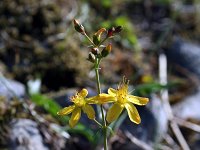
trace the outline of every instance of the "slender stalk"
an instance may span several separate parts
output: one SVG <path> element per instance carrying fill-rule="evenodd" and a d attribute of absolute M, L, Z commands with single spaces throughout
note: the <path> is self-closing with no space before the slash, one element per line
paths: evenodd
<path fill-rule="evenodd" d="M 94 120 L 96 123 L 102 127 L 103 131 L 104 139 L 104 150 L 108 150 L 107 137 L 107 128 L 106 121 L 103 109 L 103 105 L 100 105 L 101 112 L 102 116 L 102 122 L 101 126 L 100 124 L 97 120 Z M 99 77 L 99 67 L 101 59 L 101 58 L 96 57 L 95 62 L 95 69 L 96 79 L 98 94 L 101 94 L 100 80 Z M 95 46 L 95 45 L 89 36 L 86 33 L 84 34 L 87 39 Z M 98 47 L 108 38 L 106 37 L 102 42 L 101 41 L 97 47 Z"/>
<path fill-rule="evenodd" d="M 89 36 L 85 33 L 86 34 L 84 34 L 89 41 L 94 45 L 95 45 Z"/>
<path fill-rule="evenodd" d="M 94 121 L 95 122 L 102 128 L 103 126 L 102 127 L 101 123 L 99 123 L 95 118 Z"/>
<path fill-rule="evenodd" d="M 102 130 L 103 128 L 104 142 L 104 150 L 107 150 L 108 149 L 107 138 L 107 127 L 104 113 L 103 109 L 103 105 L 100 105 L 102 117 L 102 122 L 103 126 Z M 99 75 L 99 65 L 101 60 L 100 58 L 96 58 L 95 64 L 95 68 L 96 80 L 97 84 L 98 94 L 101 94 L 100 82 Z"/>
<path fill-rule="evenodd" d="M 106 125 L 103 129 L 104 141 L 104 150 L 108 150 L 108 146 L 106 145 L 108 145 L 107 140 L 107 127 Z"/>
<path fill-rule="evenodd" d="M 103 39 L 98 45 L 98 47 L 108 39 L 108 37 L 107 37 Z"/>
<path fill-rule="evenodd" d="M 100 59 L 98 58 L 96 58 L 95 66 L 95 70 L 96 80 L 97 84 L 98 94 L 101 94 L 100 82 L 99 75 L 99 69 Z"/>

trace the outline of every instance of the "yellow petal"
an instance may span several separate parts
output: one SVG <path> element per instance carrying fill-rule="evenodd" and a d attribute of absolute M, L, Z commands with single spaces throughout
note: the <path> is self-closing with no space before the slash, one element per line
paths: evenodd
<path fill-rule="evenodd" d="M 124 107 L 123 105 L 119 105 L 118 103 L 114 103 L 111 107 L 111 109 L 110 107 L 107 113 L 106 119 L 108 123 L 110 123 L 117 119 L 121 113 Z"/>
<path fill-rule="evenodd" d="M 75 125 L 76 125 L 79 120 L 81 116 L 81 108 L 77 107 L 76 107 L 72 113 L 71 117 L 69 121 L 69 124 L 72 129 Z"/>
<path fill-rule="evenodd" d="M 95 119 L 95 112 L 92 106 L 87 104 L 83 107 L 82 108 L 83 112 L 86 113 L 89 119 Z"/>
<path fill-rule="evenodd" d="M 140 105 L 146 105 L 149 101 L 149 99 L 144 97 L 140 97 L 131 95 L 128 95 L 128 101 L 135 104 Z"/>
<path fill-rule="evenodd" d="M 101 104 L 108 103 L 116 101 L 116 97 L 108 94 L 102 93 L 103 94 L 99 94 L 98 97 L 98 103 Z"/>
<path fill-rule="evenodd" d="M 87 104 L 97 104 L 98 98 L 98 96 L 92 96 L 94 97 L 90 97 L 85 99 Z"/>
<path fill-rule="evenodd" d="M 132 103 L 128 102 L 125 104 L 125 108 L 127 109 L 128 115 L 131 121 L 137 124 L 139 124 L 141 121 L 139 114 L 136 108 Z"/>
<path fill-rule="evenodd" d="M 62 109 L 58 112 L 56 113 L 59 115 L 68 115 L 69 114 L 74 110 L 75 106 L 76 105 L 71 105 L 73 106 L 69 106 Z"/>
<path fill-rule="evenodd" d="M 116 96 L 117 90 L 113 89 L 114 88 L 109 88 L 108 90 L 108 94 L 113 95 L 111 96 Z"/>
<path fill-rule="evenodd" d="M 103 94 L 98 94 L 100 95 L 96 96 L 89 98 L 86 99 L 86 103 L 91 104 L 103 104 L 112 102 L 116 101 L 116 97 L 108 94 L 102 93 Z"/>
<path fill-rule="evenodd" d="M 87 89 L 83 88 L 85 89 L 83 89 L 79 92 L 80 96 L 84 98 L 85 97 L 89 94 L 88 93 Z"/>

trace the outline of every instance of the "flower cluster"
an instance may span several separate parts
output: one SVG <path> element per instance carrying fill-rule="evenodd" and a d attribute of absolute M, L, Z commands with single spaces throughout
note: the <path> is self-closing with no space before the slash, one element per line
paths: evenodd
<path fill-rule="evenodd" d="M 81 116 L 82 111 L 87 115 L 89 119 L 93 120 L 106 130 L 107 128 L 107 124 L 109 124 L 116 120 L 120 115 L 124 109 L 126 109 L 129 117 L 132 122 L 139 124 L 141 121 L 139 114 L 134 104 L 139 105 L 146 105 L 150 99 L 141 97 L 130 95 L 128 91 L 128 87 L 129 81 L 123 77 L 123 81 L 119 85 L 117 89 L 109 88 L 107 93 L 101 93 L 99 75 L 99 66 L 102 59 L 108 56 L 111 52 L 112 46 L 109 42 L 106 46 L 102 44 L 108 39 L 112 38 L 116 34 L 121 32 L 122 28 L 121 26 L 113 27 L 108 30 L 104 28 L 99 29 L 95 34 L 94 32 L 92 39 L 88 36 L 84 27 L 76 20 L 73 21 L 75 30 L 86 37 L 91 44 L 89 53 L 88 58 L 89 61 L 94 64 L 94 66 L 96 77 L 98 92 L 99 95 L 87 98 L 88 93 L 87 89 L 83 89 L 79 92 L 78 92 L 73 96 L 71 98 L 73 105 L 64 108 L 58 112 L 58 115 L 67 115 L 72 113 L 71 117 L 69 121 L 69 125 L 73 128 L 78 122 Z M 102 117 L 102 124 L 98 122 L 95 118 L 95 111 L 91 105 L 100 105 L 101 109 Z M 106 115 L 105 116 L 102 105 L 112 103 Z M 105 35 L 103 39 L 102 38 L 103 33 Z"/>
<path fill-rule="evenodd" d="M 85 97 L 88 95 L 88 91 L 85 89 L 83 89 L 74 96 L 71 97 L 71 101 L 75 104 L 64 108 L 58 112 L 58 115 L 67 115 L 71 113 L 72 113 L 69 123 L 70 127 L 74 127 L 76 125 L 80 118 L 81 114 L 81 110 L 89 117 L 87 118 L 94 120 L 95 118 L 95 112 L 91 104 L 100 104 L 98 105 L 109 103 L 113 103 L 111 107 L 109 109 L 107 113 L 106 118 L 107 122 L 110 123 L 116 120 L 122 112 L 125 107 L 126 111 L 127 109 L 128 115 L 131 121 L 137 124 L 139 124 L 141 121 L 139 114 L 136 108 L 133 104 L 140 105 L 145 105 L 148 103 L 149 99 L 147 98 L 130 95 L 128 92 L 128 82 L 129 81 L 124 78 L 122 83 L 120 83 L 117 89 L 109 88 L 108 90 L 108 94 L 104 93 L 98 95 L 93 97 L 87 98 Z"/>

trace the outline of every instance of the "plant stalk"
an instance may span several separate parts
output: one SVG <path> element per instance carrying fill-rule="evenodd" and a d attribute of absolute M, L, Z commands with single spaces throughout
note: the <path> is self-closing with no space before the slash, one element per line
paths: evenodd
<path fill-rule="evenodd" d="M 100 105 L 102 117 L 103 130 L 104 140 L 104 150 L 108 150 L 107 137 L 107 127 L 104 113 L 103 109 L 103 105 Z M 100 82 L 99 75 L 99 67 L 101 59 L 100 58 L 96 58 L 95 64 L 95 68 L 96 80 L 97 84 L 98 94 L 101 94 Z"/>
<path fill-rule="evenodd" d="M 87 39 L 94 45 L 95 45 L 89 36 L 85 33 L 86 34 L 84 34 Z"/>

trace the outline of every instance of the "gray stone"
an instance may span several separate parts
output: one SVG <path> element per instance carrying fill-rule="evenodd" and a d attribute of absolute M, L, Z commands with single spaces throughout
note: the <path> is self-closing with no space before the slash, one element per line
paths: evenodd
<path fill-rule="evenodd" d="M 168 120 L 167 115 L 165 111 L 163 103 L 159 97 L 157 96 L 155 95 L 157 94 L 152 94 L 150 100 L 149 104 L 147 106 L 153 114 L 156 119 L 156 132 L 157 136 L 156 137 L 156 141 L 160 141 L 164 136 L 167 132 L 168 128 Z"/>
<path fill-rule="evenodd" d="M 132 123 L 127 115 L 125 119 L 123 122 L 120 127 L 122 130 L 123 131 L 128 131 L 133 135 L 139 139 L 149 144 L 154 143 L 157 139 L 156 140 L 157 130 L 157 122 L 155 117 L 150 110 L 145 107 L 139 107 L 135 105 L 140 115 L 141 119 L 141 123 L 139 125 Z"/>
<path fill-rule="evenodd" d="M 10 140 L 10 145 L 12 150 L 48 150 L 48 149 L 43 143 L 42 137 L 40 134 L 39 130 L 38 130 L 36 122 L 33 121 L 28 119 L 16 119 L 11 122 Z"/>
<path fill-rule="evenodd" d="M 25 86 L 19 82 L 12 80 L 6 78 L 1 75 L 0 76 L 0 95 L 2 96 L 4 96 L 8 99 L 10 99 L 14 97 L 20 98 L 24 96 L 25 96 Z"/>
<path fill-rule="evenodd" d="M 191 118 L 195 119 L 200 120 L 200 108 L 199 110 L 200 104 L 200 87 L 199 87 L 197 92 L 189 96 L 188 96 L 180 102 L 177 104 L 173 106 L 173 111 L 175 115 L 175 116 L 185 119 Z"/>
<path fill-rule="evenodd" d="M 200 45 L 193 43 L 187 41 L 178 37 L 175 37 L 171 46 L 167 51 L 166 49 L 166 53 L 168 57 L 168 60 L 174 62 L 174 63 L 179 65 L 198 76 L 199 79 L 200 77 Z"/>

